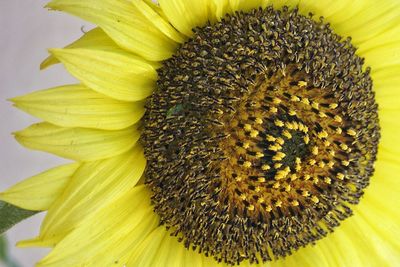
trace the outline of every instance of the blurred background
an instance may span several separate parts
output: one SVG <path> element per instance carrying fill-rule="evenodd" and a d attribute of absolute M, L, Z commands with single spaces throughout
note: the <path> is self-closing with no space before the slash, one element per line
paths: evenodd
<path fill-rule="evenodd" d="M 83 31 L 91 30 L 92 26 L 86 22 L 59 12 L 50 12 L 43 8 L 48 0 L 0 0 L 0 134 L 0 192 L 17 182 L 64 162 L 63 160 L 49 154 L 25 149 L 14 140 L 11 133 L 24 128 L 38 120 L 14 108 L 6 99 L 40 89 L 44 89 L 68 83 L 75 83 L 74 79 L 59 64 L 44 71 L 39 71 L 39 65 L 47 56 L 47 48 L 54 47 L 62 47 L 80 37 Z M 47 253 L 47 249 L 22 249 L 14 247 L 17 241 L 34 237 L 38 234 L 39 226 L 45 214 L 39 214 L 14 227 L 0 239 L 0 257 L 6 260 L 0 260 L 0 267 L 32 267 L 42 257 Z"/>

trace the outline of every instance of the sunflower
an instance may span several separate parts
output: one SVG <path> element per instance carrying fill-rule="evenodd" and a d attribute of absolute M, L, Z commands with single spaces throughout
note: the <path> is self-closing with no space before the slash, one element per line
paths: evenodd
<path fill-rule="evenodd" d="M 372 266 L 391 266 L 400 261 L 399 179 L 400 165 L 399 131 L 400 99 L 400 5 L 398 1 L 294 0 L 159 0 L 157 4 L 149 0 L 53 0 L 46 7 L 72 14 L 99 25 L 63 49 L 50 49 L 51 55 L 40 65 L 43 69 L 60 62 L 80 83 L 35 92 L 12 99 L 17 107 L 43 120 L 15 134 L 16 139 L 27 148 L 45 151 L 75 161 L 29 178 L 0 194 L 0 199 L 24 209 L 47 212 L 38 237 L 18 243 L 22 247 L 51 247 L 52 251 L 36 265 L 41 266 Z"/>

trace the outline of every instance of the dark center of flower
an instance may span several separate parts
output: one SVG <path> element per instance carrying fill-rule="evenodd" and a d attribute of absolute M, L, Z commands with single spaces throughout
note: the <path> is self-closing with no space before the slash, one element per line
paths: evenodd
<path fill-rule="evenodd" d="M 359 58 L 349 39 L 344 40 L 333 32 L 322 19 L 318 22 L 286 7 L 279 11 L 270 7 L 226 16 L 221 22 L 194 29 L 194 36 L 181 46 L 174 56 L 165 62 L 159 70 L 158 88 L 147 103 L 142 141 L 148 162 L 146 181 L 153 193 L 152 201 L 162 221 L 185 245 L 229 264 L 238 264 L 242 261 L 263 262 L 286 256 L 301 247 L 314 242 L 333 230 L 344 219 L 351 215 L 351 204 L 357 204 L 373 172 L 379 138 L 378 114 L 368 68 L 363 72 L 363 59 Z"/>

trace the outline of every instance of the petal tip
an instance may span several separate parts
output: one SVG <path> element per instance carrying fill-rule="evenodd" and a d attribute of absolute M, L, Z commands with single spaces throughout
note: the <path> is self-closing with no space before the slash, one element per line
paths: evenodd
<path fill-rule="evenodd" d="M 17 97 L 8 98 L 5 100 L 14 104 L 18 101 L 20 97 L 18 95 Z"/>
<path fill-rule="evenodd" d="M 41 239 L 40 237 L 36 237 L 36 238 L 29 239 L 20 241 L 16 243 L 16 246 L 19 248 L 39 247 L 52 247 L 48 244 L 45 244 Z"/>
<path fill-rule="evenodd" d="M 55 0 L 53 0 L 44 5 L 44 9 L 45 8 L 52 11 L 57 10 L 57 2 L 59 1 Z"/>
<path fill-rule="evenodd" d="M 39 69 L 42 70 L 43 70 L 49 67 L 50 66 L 50 62 L 52 57 L 50 56 L 49 56 L 44 60 L 43 60 L 39 66 Z"/>

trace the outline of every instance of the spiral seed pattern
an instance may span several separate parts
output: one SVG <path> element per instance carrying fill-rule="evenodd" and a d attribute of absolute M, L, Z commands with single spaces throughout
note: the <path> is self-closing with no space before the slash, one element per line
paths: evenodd
<path fill-rule="evenodd" d="M 158 88 L 147 102 L 142 141 L 148 162 L 146 181 L 153 193 L 152 201 L 161 221 L 188 247 L 232 265 L 248 260 L 252 262 L 264 262 L 289 255 L 300 247 L 315 243 L 352 214 L 351 205 L 358 203 L 372 174 L 380 135 L 377 108 L 368 69 L 363 66 L 363 59 L 357 56 L 349 38 L 345 39 L 335 34 L 323 18 L 315 21 L 311 14 L 307 17 L 285 7 L 280 10 L 269 7 L 245 13 L 239 12 L 227 16 L 219 22 L 194 29 L 194 36 L 181 46 L 173 57 L 163 63 L 159 71 Z"/>

